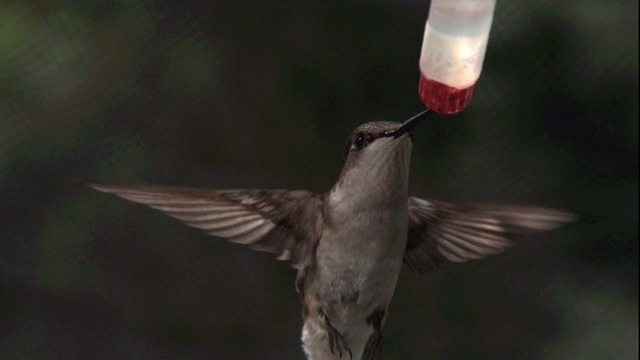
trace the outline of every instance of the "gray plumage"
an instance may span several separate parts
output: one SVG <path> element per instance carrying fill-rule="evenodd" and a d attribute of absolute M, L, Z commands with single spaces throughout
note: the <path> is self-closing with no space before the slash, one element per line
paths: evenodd
<path fill-rule="evenodd" d="M 309 359 L 372 359 L 381 357 L 383 327 L 387 308 L 392 298 L 400 268 L 403 262 L 412 270 L 424 273 L 448 263 L 462 262 L 501 252 L 518 236 L 531 232 L 549 230 L 574 219 L 574 215 L 564 211 L 532 207 L 452 204 L 409 197 L 407 188 L 412 139 L 399 123 L 377 122 L 360 125 L 349 138 L 344 166 L 339 179 L 331 191 L 321 195 L 302 190 L 214 190 L 174 187 L 118 185 L 93 182 L 92 187 L 159 210 L 209 234 L 245 245 L 254 250 L 272 252 L 298 270 L 296 287 L 301 297 L 305 321 L 302 336 L 303 346 Z"/>

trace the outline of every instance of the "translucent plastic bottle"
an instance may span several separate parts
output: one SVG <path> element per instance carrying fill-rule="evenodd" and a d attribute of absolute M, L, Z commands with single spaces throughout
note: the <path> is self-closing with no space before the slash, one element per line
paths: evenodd
<path fill-rule="evenodd" d="M 496 0 L 432 0 L 425 31 L 420 62 L 420 76 L 419 92 L 422 102 L 434 111 L 440 113 L 451 114 L 463 110 L 470 102 L 474 86 L 480 75 L 487 45 Z"/>

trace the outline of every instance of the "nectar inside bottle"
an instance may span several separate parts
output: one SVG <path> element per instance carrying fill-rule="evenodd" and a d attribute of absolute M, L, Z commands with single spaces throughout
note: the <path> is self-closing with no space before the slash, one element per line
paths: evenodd
<path fill-rule="evenodd" d="M 464 109 L 470 102 L 475 84 L 463 89 L 458 89 L 428 78 L 421 74 L 419 85 L 419 93 L 421 101 L 429 108 L 435 112 L 445 114 L 451 114 L 456 113 Z"/>

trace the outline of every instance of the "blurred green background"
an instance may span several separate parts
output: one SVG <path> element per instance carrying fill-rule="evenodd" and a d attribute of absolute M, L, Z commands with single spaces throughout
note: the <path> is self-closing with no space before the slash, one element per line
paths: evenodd
<path fill-rule="evenodd" d="M 428 7 L 427 1 L 222 2 L 98 1 L 0 1 L 0 359 L 300 359 L 301 312 L 294 286 L 295 272 L 269 255 L 215 239 L 152 210 L 84 187 L 77 179 L 224 188 L 305 188 L 319 193 L 328 190 L 339 175 L 346 137 L 358 124 L 376 120 L 403 121 L 422 109 L 417 94 L 419 54 Z M 402 273 L 385 331 L 385 359 L 638 359 L 638 1 L 498 1 L 484 69 L 470 106 L 459 115 L 434 118 L 416 132 L 411 179 L 412 193 L 421 197 L 455 201 L 535 204 L 569 209 L 583 216 L 580 222 L 557 231 L 527 238 L 506 253 L 481 261 L 447 267 L 423 277 Z"/>

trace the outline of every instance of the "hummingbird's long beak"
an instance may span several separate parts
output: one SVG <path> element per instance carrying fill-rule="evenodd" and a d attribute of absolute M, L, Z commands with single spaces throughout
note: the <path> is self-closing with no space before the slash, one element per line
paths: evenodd
<path fill-rule="evenodd" d="M 403 123 L 399 128 L 393 131 L 385 132 L 384 136 L 388 137 L 392 136 L 395 138 L 397 138 L 405 133 L 412 131 L 415 127 L 429 116 L 436 113 L 429 108 L 412 117 L 408 120 Z"/>

